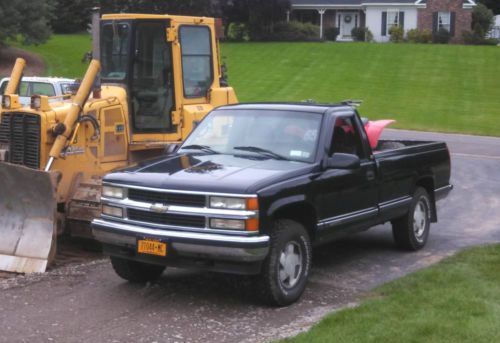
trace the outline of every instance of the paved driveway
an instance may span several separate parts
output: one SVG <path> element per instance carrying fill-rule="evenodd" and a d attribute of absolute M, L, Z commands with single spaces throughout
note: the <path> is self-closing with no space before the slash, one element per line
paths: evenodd
<path fill-rule="evenodd" d="M 64 266 L 42 276 L 23 277 L 0 282 L 0 342 L 30 341 L 99 342 L 242 342 L 266 341 L 295 333 L 308 327 L 331 310 L 355 303 L 362 295 L 375 286 L 433 263 L 463 247 L 500 241 L 500 139 L 394 130 L 387 130 L 385 137 L 448 141 L 452 154 L 452 183 L 456 186 L 449 198 L 439 204 L 439 223 L 433 225 L 429 242 L 425 249 L 416 253 L 397 251 L 392 241 L 390 227 L 386 225 L 318 249 L 315 253 L 310 283 L 301 301 L 289 307 L 277 309 L 261 306 L 256 300 L 251 284 L 240 278 L 208 273 L 197 273 L 170 269 L 157 284 L 142 286 L 128 284 L 116 276 L 105 259 L 81 265 Z"/>

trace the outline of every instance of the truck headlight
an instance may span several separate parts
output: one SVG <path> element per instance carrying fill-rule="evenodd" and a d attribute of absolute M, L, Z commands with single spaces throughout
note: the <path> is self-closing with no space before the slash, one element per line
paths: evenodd
<path fill-rule="evenodd" d="M 210 199 L 210 207 L 213 208 L 223 209 L 238 210 L 258 210 L 258 203 L 257 198 L 245 198 L 227 197 L 212 196 Z"/>
<path fill-rule="evenodd" d="M 123 209 L 119 207 L 111 206 L 107 205 L 103 205 L 102 208 L 102 213 L 106 215 L 121 218 L 123 218 Z"/>
<path fill-rule="evenodd" d="M 11 100 L 10 95 L 3 95 L 2 100 L 2 107 L 6 109 L 9 109 L 11 106 Z"/>
<path fill-rule="evenodd" d="M 108 186 L 103 186 L 102 191 L 102 195 L 106 197 L 108 197 L 122 199 L 124 198 L 124 189 L 120 187 Z"/>
<path fill-rule="evenodd" d="M 223 219 L 214 218 L 210 219 L 210 227 L 216 229 L 224 229 L 241 230 L 245 230 L 245 220 L 231 219 Z"/>
<path fill-rule="evenodd" d="M 259 218 L 241 219 L 230 219 L 214 218 L 210 218 L 210 228 L 217 229 L 222 229 L 246 231 L 259 231 Z"/>
<path fill-rule="evenodd" d="M 33 95 L 31 98 L 31 108 L 34 109 L 39 110 L 41 107 L 42 101 L 40 96 L 38 95 Z"/>

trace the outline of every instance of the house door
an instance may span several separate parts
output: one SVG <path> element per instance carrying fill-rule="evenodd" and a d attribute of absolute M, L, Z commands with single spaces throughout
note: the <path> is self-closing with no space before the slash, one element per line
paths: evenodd
<path fill-rule="evenodd" d="M 340 34 L 341 38 L 345 38 L 350 39 L 351 37 L 351 30 L 354 28 L 358 26 L 358 13 L 354 12 L 340 12 L 338 15 L 338 19 L 340 31 Z"/>

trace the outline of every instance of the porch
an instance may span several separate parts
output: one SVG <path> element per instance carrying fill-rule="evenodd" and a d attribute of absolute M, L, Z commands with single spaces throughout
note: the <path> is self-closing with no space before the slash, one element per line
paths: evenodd
<path fill-rule="evenodd" d="M 326 30 L 333 28 L 338 28 L 339 32 L 337 37 L 337 41 L 352 41 L 353 39 L 351 34 L 352 28 L 365 27 L 366 16 L 364 12 L 359 6 L 355 6 L 338 8 L 326 8 L 315 5 L 303 6 L 292 4 L 291 11 L 287 15 L 287 20 L 296 20 L 302 22 L 307 22 L 320 26 L 320 31 L 319 38 L 324 39 Z"/>

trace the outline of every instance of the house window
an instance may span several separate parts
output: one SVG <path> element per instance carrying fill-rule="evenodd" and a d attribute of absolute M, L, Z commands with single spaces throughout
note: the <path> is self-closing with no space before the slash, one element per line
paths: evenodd
<path fill-rule="evenodd" d="M 387 32 L 389 32 L 392 27 L 396 27 L 399 26 L 399 11 L 388 11 L 387 14 Z"/>
<path fill-rule="evenodd" d="M 449 12 L 438 12 L 437 30 L 442 29 L 442 28 L 448 30 L 446 31 L 451 32 L 451 13 Z"/>

